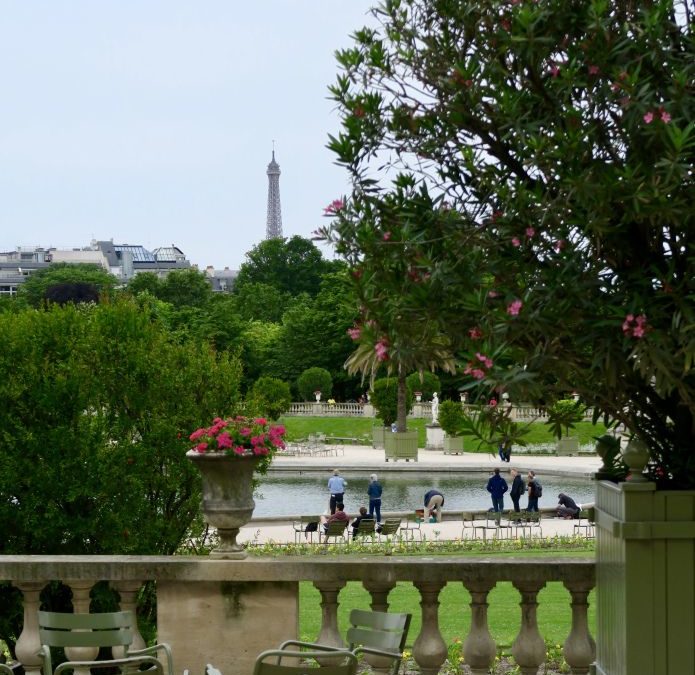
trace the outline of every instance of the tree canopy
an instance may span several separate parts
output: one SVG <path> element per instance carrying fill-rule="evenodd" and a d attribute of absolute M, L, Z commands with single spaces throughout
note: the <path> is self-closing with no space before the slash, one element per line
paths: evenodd
<path fill-rule="evenodd" d="M 693 165 L 695 157 L 695 65 L 692 28 L 693 2 L 664 0 L 646 3 L 563 0 L 538 2 L 387 0 L 373 11 L 379 25 L 356 32 L 353 46 L 338 53 L 341 72 L 331 92 L 342 114 L 342 130 L 329 144 L 353 181 L 349 200 L 337 200 L 327 208 L 334 219 L 323 231 L 350 264 L 363 311 L 358 352 L 396 359 L 399 344 L 411 345 L 408 335 L 432 336 L 455 352 L 470 386 L 509 390 L 518 397 L 549 402 L 574 390 L 596 410 L 621 421 L 646 441 L 652 453 L 652 476 L 673 485 L 695 487 L 695 377 L 692 366 L 695 355 L 695 266 Z"/>
<path fill-rule="evenodd" d="M 84 284 L 94 286 L 99 293 L 111 291 L 115 286 L 117 281 L 115 277 L 103 268 L 95 264 L 80 264 L 54 263 L 49 267 L 33 272 L 19 288 L 18 294 L 19 298 L 35 308 L 41 306 L 45 299 L 48 289 L 54 286 L 61 286 L 67 284 Z"/>

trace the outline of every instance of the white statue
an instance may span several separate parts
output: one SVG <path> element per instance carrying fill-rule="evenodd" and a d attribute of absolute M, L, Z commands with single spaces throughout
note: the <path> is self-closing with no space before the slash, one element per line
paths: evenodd
<path fill-rule="evenodd" d="M 317 404 L 321 399 L 321 391 L 318 391 L 318 390 L 314 392 Z"/>
<path fill-rule="evenodd" d="M 432 423 L 437 425 L 438 421 L 438 415 L 439 403 L 438 396 L 436 392 L 434 392 L 433 395 L 431 408 L 432 414 Z"/>

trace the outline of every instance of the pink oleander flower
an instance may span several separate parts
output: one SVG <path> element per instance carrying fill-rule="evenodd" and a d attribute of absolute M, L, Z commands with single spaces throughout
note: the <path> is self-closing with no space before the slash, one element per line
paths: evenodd
<path fill-rule="evenodd" d="M 485 355 L 478 352 L 476 354 L 476 358 L 485 365 L 485 367 L 489 369 L 493 367 L 493 362 L 490 358 Z"/>
<path fill-rule="evenodd" d="M 496 407 L 497 405 L 497 400 L 494 398 L 493 398 L 489 400 L 488 405 L 491 407 Z"/>
<path fill-rule="evenodd" d="M 513 246 L 515 247 L 519 247 L 521 246 L 521 242 L 519 238 L 517 237 L 513 237 L 511 241 Z"/>
<path fill-rule="evenodd" d="M 355 327 L 347 329 L 347 333 L 352 340 L 356 341 L 360 339 L 361 335 L 361 328 L 357 327 Z"/>
<path fill-rule="evenodd" d="M 566 244 L 565 240 L 561 239 L 555 241 L 554 246 L 555 251 L 559 253 L 563 248 L 565 248 Z"/>
<path fill-rule="evenodd" d="M 391 235 L 392 236 L 390 231 L 386 231 L 388 232 L 384 232 L 382 237 L 383 241 L 388 241 L 391 239 Z"/>
<path fill-rule="evenodd" d="M 489 292 L 488 290 L 488 297 L 493 298 L 495 298 L 499 296 L 499 293 L 494 290 L 490 290 Z"/>
<path fill-rule="evenodd" d="M 550 73 L 553 78 L 557 78 L 559 76 L 560 72 L 560 68 L 558 65 L 554 64 L 550 67 Z"/>
<path fill-rule="evenodd" d="M 517 316 L 519 313 L 523 305 L 522 301 L 517 299 L 508 305 L 507 309 L 507 313 L 512 316 Z"/>
<path fill-rule="evenodd" d="M 662 110 L 660 114 L 660 118 L 663 123 L 669 123 L 672 119 L 670 114 L 666 111 Z"/>
<path fill-rule="evenodd" d="M 650 111 L 643 116 L 643 120 L 646 124 L 650 124 L 653 120 L 654 118 L 654 114 Z"/>
<path fill-rule="evenodd" d="M 485 373 L 482 369 L 478 368 L 473 368 L 470 364 L 465 368 L 464 373 L 471 376 L 477 380 L 481 380 L 485 378 Z"/>
<path fill-rule="evenodd" d="M 595 65 L 590 65 L 588 68 L 588 73 L 591 75 L 598 75 L 599 73 L 599 67 Z"/>
<path fill-rule="evenodd" d="M 389 359 L 388 348 L 389 348 L 388 341 L 384 338 L 383 338 L 377 342 L 374 347 L 377 357 L 378 361 L 385 361 Z"/>
<path fill-rule="evenodd" d="M 536 232 L 534 227 L 527 227 L 525 231 L 526 236 L 529 238 L 535 237 L 534 236 Z"/>
<path fill-rule="evenodd" d="M 324 215 L 332 215 L 336 214 L 340 211 L 345 208 L 345 202 L 341 199 L 334 199 L 328 206 L 324 208 Z"/>
<path fill-rule="evenodd" d="M 475 327 L 468 330 L 471 339 L 476 340 L 482 338 L 483 334 L 481 329 L 477 327 Z"/>

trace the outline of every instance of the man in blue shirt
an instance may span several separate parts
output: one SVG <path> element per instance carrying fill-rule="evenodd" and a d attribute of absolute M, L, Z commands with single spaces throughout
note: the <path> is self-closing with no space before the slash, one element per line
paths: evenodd
<path fill-rule="evenodd" d="M 344 494 L 347 483 L 339 474 L 339 470 L 335 469 L 333 473 L 334 475 L 328 480 L 328 487 L 330 495 L 330 512 L 332 516 L 336 511 L 336 504 L 340 503 L 344 503 Z"/>
<path fill-rule="evenodd" d="M 503 512 L 503 494 L 508 491 L 508 486 L 505 480 L 501 477 L 499 468 L 495 468 L 494 473 L 490 478 L 487 484 L 487 490 L 491 495 L 492 499 L 493 509 L 496 512 Z"/>

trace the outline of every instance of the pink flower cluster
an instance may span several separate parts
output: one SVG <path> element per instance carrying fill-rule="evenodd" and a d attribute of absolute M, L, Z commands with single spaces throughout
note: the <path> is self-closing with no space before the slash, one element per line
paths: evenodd
<path fill-rule="evenodd" d="M 482 338 L 483 334 L 481 329 L 479 327 L 475 327 L 468 330 L 471 339 L 476 340 Z"/>
<path fill-rule="evenodd" d="M 347 329 L 347 333 L 352 340 L 355 341 L 359 340 L 361 336 L 361 328 L 358 326 L 356 326 L 351 328 Z"/>
<path fill-rule="evenodd" d="M 512 316 L 517 316 L 519 313 L 523 305 L 523 301 L 516 299 L 509 304 L 507 308 L 507 313 Z"/>
<path fill-rule="evenodd" d="M 377 356 L 378 361 L 385 361 L 389 359 L 389 355 L 388 352 L 389 348 L 389 344 L 387 338 L 382 338 L 375 344 L 374 349 Z"/>
<path fill-rule="evenodd" d="M 670 114 L 661 106 L 658 110 L 654 111 L 648 111 L 643 117 L 643 121 L 647 124 L 651 124 L 653 120 L 657 117 L 665 124 L 669 123 L 672 119 Z"/>
<path fill-rule="evenodd" d="M 227 454 L 242 455 L 268 455 L 278 448 L 284 448 L 285 427 L 281 425 L 270 425 L 265 418 L 250 419 L 242 416 L 238 416 L 232 420 L 225 420 L 218 417 L 213 420 L 213 424 L 209 427 L 202 427 L 190 434 L 189 440 L 197 443 L 193 449 L 199 453 L 223 451 Z"/>
<path fill-rule="evenodd" d="M 341 199 L 334 199 L 328 206 L 324 208 L 324 215 L 335 215 L 345 207 L 345 202 Z"/>
<path fill-rule="evenodd" d="M 625 335 L 637 338 L 642 338 L 645 334 L 647 327 L 647 318 L 645 314 L 641 314 L 636 316 L 632 314 L 627 314 L 622 325 L 622 330 Z"/>
<path fill-rule="evenodd" d="M 464 374 L 471 375 L 474 379 L 481 380 L 486 376 L 486 369 L 489 370 L 494 366 L 493 360 L 477 351 L 476 356 L 477 361 L 470 361 L 464 371 Z"/>

